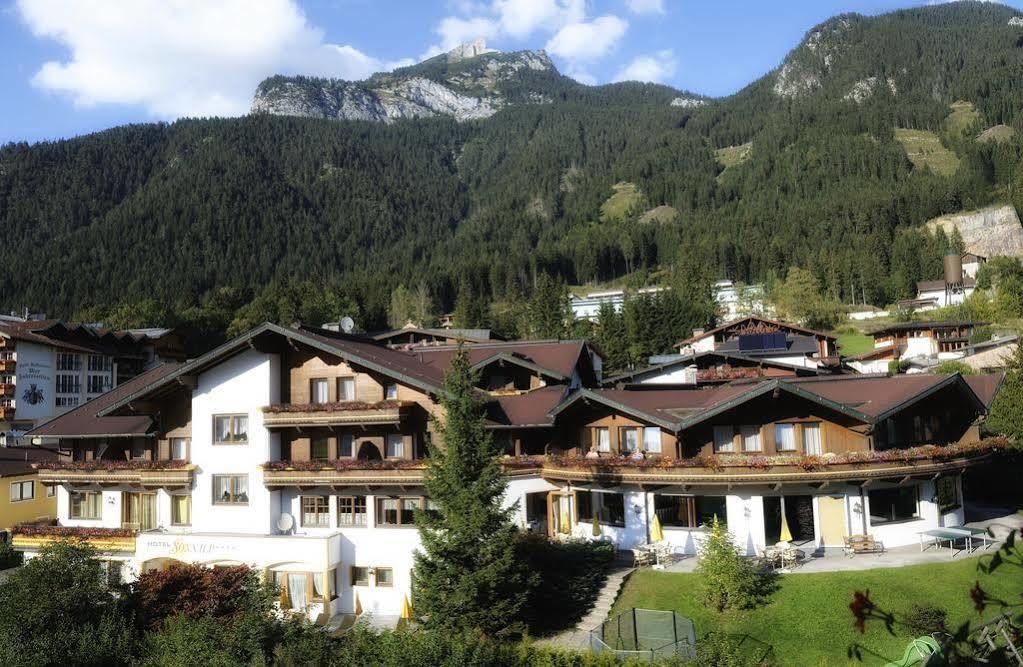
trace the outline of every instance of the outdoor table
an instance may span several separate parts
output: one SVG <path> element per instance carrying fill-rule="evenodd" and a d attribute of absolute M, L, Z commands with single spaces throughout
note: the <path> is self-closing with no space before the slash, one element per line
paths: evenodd
<path fill-rule="evenodd" d="M 978 538 L 982 539 L 986 550 L 990 545 L 990 541 L 988 533 L 986 529 L 963 526 L 945 528 L 941 529 L 951 533 L 958 533 L 967 539 L 968 547 L 971 552 L 973 549 L 973 539 Z"/>
<path fill-rule="evenodd" d="M 924 540 L 925 536 L 931 538 L 931 545 L 939 545 L 945 541 L 949 542 L 951 558 L 954 558 L 957 554 L 954 544 L 957 540 L 964 540 L 968 546 L 971 535 L 962 531 L 953 533 L 951 529 L 946 529 L 942 528 L 923 531 L 919 533 L 920 539 L 921 551 L 925 551 Z"/>

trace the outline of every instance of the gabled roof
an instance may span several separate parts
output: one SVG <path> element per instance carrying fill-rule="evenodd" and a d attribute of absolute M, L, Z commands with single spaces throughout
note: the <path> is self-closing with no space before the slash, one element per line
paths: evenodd
<path fill-rule="evenodd" d="M 680 366 L 698 365 L 705 360 L 717 360 L 742 366 L 763 367 L 789 371 L 795 374 L 803 373 L 808 374 L 816 374 L 816 370 L 800 366 L 764 359 L 757 359 L 747 356 L 719 350 L 680 355 L 672 360 L 642 368 L 637 369 L 608 378 L 603 381 L 604 386 L 610 386 L 627 380 L 638 381 L 650 376 L 655 376 Z"/>
<path fill-rule="evenodd" d="M 833 342 L 837 340 L 834 336 L 820 331 L 810 329 L 789 323 L 779 321 L 757 316 L 750 316 L 731 321 L 697 335 L 692 336 L 677 343 L 676 347 L 683 346 L 704 338 L 715 335 L 728 329 L 746 323 L 758 323 L 780 329 L 791 333 L 807 335 L 826 339 Z"/>
<path fill-rule="evenodd" d="M 747 357 L 768 356 L 788 356 L 801 355 L 805 356 L 815 354 L 820 351 L 815 337 L 804 335 L 789 335 L 785 336 L 786 349 L 748 350 L 742 353 Z M 740 341 L 736 339 L 721 343 L 716 349 L 720 351 L 736 353 L 740 351 Z"/>
<path fill-rule="evenodd" d="M 937 280 L 921 281 L 916 282 L 918 292 L 944 291 L 946 287 L 946 282 L 942 279 Z M 977 282 L 972 278 L 964 275 L 963 282 L 963 288 L 975 288 Z"/>
<path fill-rule="evenodd" d="M 286 327 L 266 322 L 201 356 L 181 365 L 166 376 L 144 386 L 104 408 L 99 414 L 105 416 L 154 391 L 175 382 L 179 378 L 201 372 L 214 365 L 249 348 L 259 338 L 267 336 L 279 336 L 327 354 L 335 356 L 432 394 L 443 393 L 443 370 L 421 363 L 409 354 L 390 349 L 361 337 L 310 327 Z"/>
<path fill-rule="evenodd" d="M 570 378 L 588 347 L 586 341 L 516 341 L 481 343 L 463 347 L 473 367 L 479 368 L 502 359 L 534 369 L 539 369 L 552 377 Z M 424 364 L 435 368 L 446 369 L 457 351 L 456 345 L 416 348 L 405 353 L 416 358 Z"/>
<path fill-rule="evenodd" d="M 82 438 L 99 437 L 120 437 L 143 436 L 149 434 L 153 426 L 152 419 L 146 415 L 110 416 L 99 416 L 102 411 L 130 395 L 167 377 L 184 364 L 172 362 L 157 366 L 123 383 L 117 387 L 61 415 L 47 421 L 27 433 L 31 437 L 78 437 Z"/>
<path fill-rule="evenodd" d="M 494 396 L 487 405 L 488 422 L 492 428 L 526 428 L 549 427 L 554 425 L 554 420 L 550 413 L 567 393 L 564 386 L 555 385 L 517 394 Z"/>
<path fill-rule="evenodd" d="M 489 329 L 447 328 L 432 328 L 406 327 L 372 334 L 371 339 L 378 341 L 386 341 L 409 334 L 419 334 L 427 336 L 434 336 L 439 338 L 463 340 L 467 342 L 484 342 L 494 340 L 504 340 Z"/>
<path fill-rule="evenodd" d="M 33 464 L 45 461 L 51 461 L 58 458 L 57 453 L 48 449 L 32 446 L 0 447 L 0 477 L 14 477 L 32 474 L 35 472 Z"/>
<path fill-rule="evenodd" d="M 0 321 L 0 337 L 73 351 L 85 353 L 116 355 L 123 355 L 135 348 L 163 337 L 171 333 L 170 329 L 159 328 L 128 330 L 116 330 L 93 325 L 68 323 L 58 320 L 28 320 L 12 322 Z"/>
<path fill-rule="evenodd" d="M 987 408 L 990 408 L 995 397 L 1004 382 L 1005 377 L 1005 373 L 992 373 L 994 374 L 976 375 L 965 376 L 964 378 L 974 392 Z"/>

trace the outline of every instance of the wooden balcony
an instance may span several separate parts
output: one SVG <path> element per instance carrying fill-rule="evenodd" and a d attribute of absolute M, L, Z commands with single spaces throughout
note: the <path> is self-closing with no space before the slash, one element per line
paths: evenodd
<path fill-rule="evenodd" d="M 57 540 L 70 539 L 83 539 L 100 552 L 120 552 L 135 553 L 137 531 L 123 528 L 99 528 L 62 526 L 31 524 L 23 524 L 14 527 L 12 534 L 12 547 L 21 550 L 37 550 Z"/>
<path fill-rule="evenodd" d="M 0 406 L 0 420 L 9 420 L 14 418 L 15 414 L 15 408 L 7 406 Z"/>
<path fill-rule="evenodd" d="M 935 446 L 931 445 L 902 450 L 889 450 L 881 452 L 855 452 L 844 455 L 800 456 L 701 456 L 690 459 L 652 459 L 634 460 L 628 457 L 589 459 L 578 457 L 549 457 L 542 467 L 541 475 L 546 479 L 557 482 L 596 483 L 604 485 L 636 484 L 641 485 L 716 485 L 730 487 L 738 485 L 768 485 L 803 484 L 823 487 L 833 483 L 847 483 L 867 486 L 874 480 L 895 480 L 932 478 L 940 474 L 960 471 L 989 459 L 994 451 L 1008 445 L 1000 439 L 992 439 L 968 445 Z"/>
<path fill-rule="evenodd" d="M 270 488 L 295 486 L 302 487 L 327 486 L 416 486 L 422 484 L 426 462 L 419 460 L 381 461 L 339 460 L 331 462 L 271 462 L 263 465 L 264 484 Z"/>
<path fill-rule="evenodd" d="M 0 359 L 0 373 L 13 372 L 16 368 L 16 360 L 12 359 Z"/>
<path fill-rule="evenodd" d="M 14 397 L 16 389 L 16 385 L 9 383 L 0 383 L 0 397 Z"/>
<path fill-rule="evenodd" d="M 390 425 L 399 424 L 417 404 L 413 402 L 390 400 L 368 403 L 358 401 L 316 404 L 282 404 L 263 407 L 263 419 L 265 427 L 273 428 L 360 425 Z"/>
<path fill-rule="evenodd" d="M 86 485 L 93 484 L 112 486 L 121 484 L 146 488 L 186 488 L 191 486 L 195 468 L 193 464 L 181 461 L 152 461 L 142 460 L 128 461 L 101 460 L 95 461 L 51 462 L 40 463 L 36 466 L 40 483 L 49 485 L 56 484 Z"/>

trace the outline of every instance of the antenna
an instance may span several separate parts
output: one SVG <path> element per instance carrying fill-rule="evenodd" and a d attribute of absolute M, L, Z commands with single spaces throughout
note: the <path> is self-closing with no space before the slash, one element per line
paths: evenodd
<path fill-rule="evenodd" d="M 339 325 L 342 332 L 347 333 L 351 333 L 354 331 L 355 325 L 354 319 L 348 316 L 344 316 L 340 321 Z"/>

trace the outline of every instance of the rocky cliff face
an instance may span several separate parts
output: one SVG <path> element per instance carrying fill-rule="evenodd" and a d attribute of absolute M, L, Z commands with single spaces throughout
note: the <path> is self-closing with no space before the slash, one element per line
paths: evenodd
<path fill-rule="evenodd" d="M 953 227 L 958 229 L 968 252 L 987 257 L 1000 256 L 1023 256 L 1023 228 L 1014 206 L 1007 205 L 993 206 L 974 211 L 952 214 L 933 219 L 926 224 L 933 233 L 939 226 L 947 234 L 951 234 Z"/>
<path fill-rule="evenodd" d="M 363 120 L 389 123 L 397 120 L 444 115 L 463 121 L 489 117 L 511 101 L 507 88 L 516 83 L 515 101 L 525 103 L 546 103 L 551 99 L 538 84 L 535 90 L 528 90 L 532 75 L 562 78 L 544 51 L 523 51 L 505 54 L 487 48 L 481 39 L 416 65 L 377 75 L 359 82 L 301 77 L 273 77 L 262 82 L 257 89 L 251 109 L 253 113 L 261 113 L 347 120 Z"/>
<path fill-rule="evenodd" d="M 821 88 L 825 77 L 830 73 L 841 50 L 845 38 L 853 29 L 858 17 L 850 16 L 840 16 L 821 25 L 808 34 L 801 45 L 788 56 L 776 74 L 773 89 L 774 93 L 780 97 L 787 98 L 799 97 L 813 92 Z"/>

